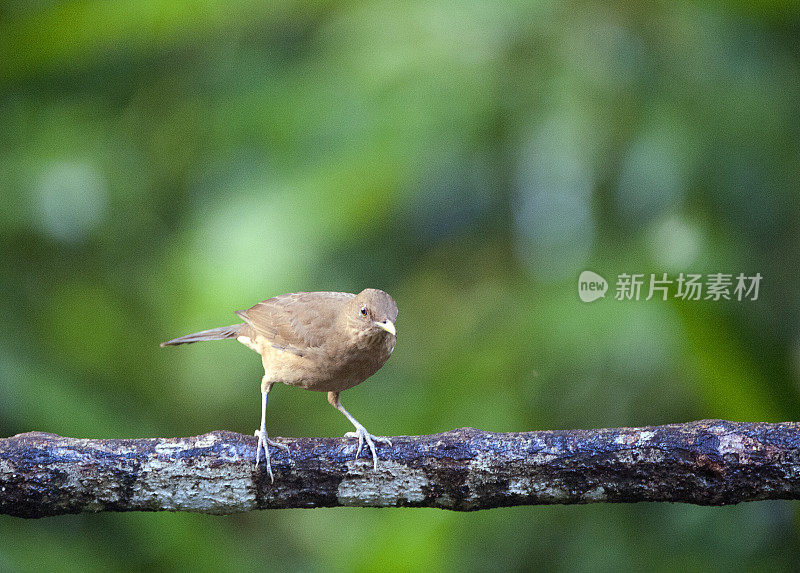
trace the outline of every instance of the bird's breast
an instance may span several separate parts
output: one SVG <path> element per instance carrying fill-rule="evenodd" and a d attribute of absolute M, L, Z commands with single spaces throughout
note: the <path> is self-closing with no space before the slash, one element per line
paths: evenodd
<path fill-rule="evenodd" d="M 260 336 L 253 340 L 239 337 L 239 341 L 261 354 L 267 378 L 274 382 L 282 382 L 289 385 L 316 391 L 341 391 L 358 385 L 377 372 L 389 358 L 394 347 L 395 337 L 387 334 L 383 336 L 365 336 L 352 338 L 348 341 L 330 339 L 324 346 L 304 349 L 303 355 L 297 355 L 275 347 L 266 339 Z"/>
<path fill-rule="evenodd" d="M 332 390 L 339 391 L 350 388 L 361 383 L 374 374 L 383 366 L 390 356 L 394 346 L 394 336 L 387 335 L 369 338 L 363 337 L 348 347 L 345 351 L 341 351 L 330 357 L 329 381 L 326 383 L 335 386 L 332 388 L 319 388 L 328 391 Z"/>

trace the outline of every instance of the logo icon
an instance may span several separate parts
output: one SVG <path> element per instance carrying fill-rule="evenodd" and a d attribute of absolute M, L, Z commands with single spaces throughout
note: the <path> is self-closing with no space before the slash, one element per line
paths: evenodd
<path fill-rule="evenodd" d="M 589 270 L 584 270 L 579 277 L 578 292 L 580 299 L 584 302 L 592 302 L 600 298 L 604 298 L 608 288 L 608 283 L 603 277 Z"/>

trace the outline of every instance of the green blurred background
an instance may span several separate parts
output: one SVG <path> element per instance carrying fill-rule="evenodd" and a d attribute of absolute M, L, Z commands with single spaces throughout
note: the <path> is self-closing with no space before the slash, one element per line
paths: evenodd
<path fill-rule="evenodd" d="M 184 333 L 236 322 L 232 312 L 279 293 L 303 290 L 387 289 L 399 303 L 397 351 L 373 379 L 343 394 L 343 403 L 373 434 L 430 434 L 466 425 L 496 431 L 646 425 L 715 417 L 746 421 L 796 420 L 800 415 L 800 11 L 796 2 L 366 2 L 37 0 L 0 3 L 0 331 L 0 436 L 36 430 L 78 437 L 186 436 L 221 428 L 251 434 L 259 422 L 260 360 L 235 342 L 160 349 L 157 343 Z M 0 517 L 0 571 L 149 569 L 248 570 L 392 569 L 719 570 L 797 570 L 799 525 L 797 503 L 770 502 L 720 508 L 659 504 L 510 508 L 467 514 L 421 509 L 344 509 L 267 511 L 227 517 L 178 514 L 79 515 L 31 521 Z M 579 301 L 576 277 L 589 268 L 613 281 L 619 273 L 762 273 L 758 301 Z M 333 436 L 352 429 L 321 395 L 280 386 L 270 398 L 269 433 L 280 436 Z"/>

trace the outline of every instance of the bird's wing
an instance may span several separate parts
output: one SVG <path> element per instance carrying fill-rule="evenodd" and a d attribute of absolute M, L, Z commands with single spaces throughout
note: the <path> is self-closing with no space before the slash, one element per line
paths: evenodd
<path fill-rule="evenodd" d="M 258 335 L 262 335 L 276 348 L 294 353 L 301 356 L 313 349 L 320 347 L 330 335 L 330 331 L 341 308 L 356 295 L 348 293 L 330 292 L 301 292 L 281 295 L 261 302 L 246 310 L 236 312 Z"/>

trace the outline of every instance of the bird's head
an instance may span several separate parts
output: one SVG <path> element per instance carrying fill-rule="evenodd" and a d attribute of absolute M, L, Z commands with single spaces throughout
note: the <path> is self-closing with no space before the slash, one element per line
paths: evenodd
<path fill-rule="evenodd" d="M 370 334 L 375 335 L 388 333 L 392 337 L 396 336 L 395 322 L 398 314 L 397 305 L 390 295 L 380 289 L 364 289 L 348 305 L 349 320 L 355 323 L 359 329 Z"/>

